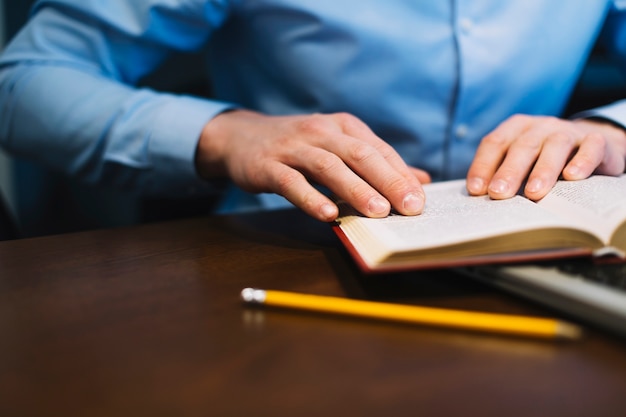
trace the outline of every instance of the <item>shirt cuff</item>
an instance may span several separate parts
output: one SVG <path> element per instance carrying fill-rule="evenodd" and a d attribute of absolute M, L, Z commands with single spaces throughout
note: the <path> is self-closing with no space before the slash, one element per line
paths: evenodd
<path fill-rule="evenodd" d="M 602 118 L 626 129 L 626 100 L 621 100 L 611 104 L 577 113 L 571 116 L 571 119 L 590 118 Z"/>
<path fill-rule="evenodd" d="M 219 114 L 237 106 L 231 103 L 210 100 L 188 96 L 169 96 L 156 118 L 151 135 L 150 145 L 151 165 L 155 171 L 153 189 L 158 194 L 158 190 L 178 190 L 182 196 L 190 196 L 213 191 L 221 186 L 221 182 L 216 182 L 214 186 L 199 177 L 195 168 L 195 154 L 201 133 L 206 123 Z"/>

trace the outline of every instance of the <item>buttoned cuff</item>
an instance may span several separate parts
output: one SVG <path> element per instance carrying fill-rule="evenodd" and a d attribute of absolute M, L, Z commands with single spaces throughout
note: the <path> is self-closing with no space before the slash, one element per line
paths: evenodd
<path fill-rule="evenodd" d="M 154 170 L 154 182 L 150 187 L 155 194 L 162 194 L 165 189 L 168 195 L 190 196 L 213 191 L 222 186 L 221 182 L 209 183 L 198 176 L 195 167 L 195 154 L 201 133 L 206 123 L 219 114 L 229 109 L 238 107 L 231 103 L 215 101 L 188 96 L 172 96 L 166 100 L 156 118 L 151 135 L 150 145 L 151 165 Z"/>

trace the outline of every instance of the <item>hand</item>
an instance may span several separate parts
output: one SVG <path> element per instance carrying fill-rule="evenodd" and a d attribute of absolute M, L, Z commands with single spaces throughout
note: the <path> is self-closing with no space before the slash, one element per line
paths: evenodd
<path fill-rule="evenodd" d="M 467 177 L 468 192 L 473 195 L 482 195 L 487 194 L 494 199 L 503 199 L 512 197 L 517 193 L 523 182 L 527 178 L 523 193 L 532 200 L 538 200 L 545 196 L 561 176 L 567 180 L 577 180 L 586 178 L 592 174 L 617 175 L 624 173 L 626 154 L 626 132 L 621 128 L 611 123 L 597 120 L 583 119 L 571 121 L 550 117 L 517 115 L 509 118 L 483 139 L 479 146 Z"/>
<path fill-rule="evenodd" d="M 323 221 L 333 221 L 338 215 L 338 208 L 330 199 L 318 191 L 309 181 L 325 186 L 360 212 L 369 217 L 385 217 L 392 207 L 404 215 L 416 215 L 422 211 L 425 197 L 420 183 L 430 181 L 428 174 L 420 170 L 409 168 L 391 146 L 375 135 L 362 121 L 348 114 L 340 113 L 325 115 L 269 116 L 245 110 L 235 110 L 220 114 L 207 124 L 203 130 L 196 153 L 196 167 L 201 177 L 208 178 L 227 175 L 243 189 L 252 192 L 273 192 L 281 195 L 313 217 Z"/>

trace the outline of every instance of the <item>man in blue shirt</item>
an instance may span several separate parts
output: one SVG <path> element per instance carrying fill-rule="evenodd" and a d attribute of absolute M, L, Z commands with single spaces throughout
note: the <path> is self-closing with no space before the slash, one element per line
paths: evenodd
<path fill-rule="evenodd" d="M 312 184 L 321 184 L 369 217 L 386 216 L 392 207 L 407 216 L 420 213 L 424 204 L 422 182 L 467 176 L 468 192 L 500 199 L 513 196 L 525 180 L 524 192 L 531 199 L 541 198 L 560 176 L 574 181 L 595 173 L 617 175 L 624 172 L 626 153 L 626 101 L 582 113 L 576 120 L 558 119 L 597 39 L 620 60 L 626 57 L 626 3 L 622 1 L 482 0 L 465 1 L 293 0 L 107 0 L 42 0 L 35 4 L 31 19 L 0 57 L 0 144 L 9 151 L 92 183 L 121 186 L 157 196 L 207 192 L 216 178 L 229 177 L 236 185 L 222 203 L 222 210 L 283 207 L 286 199 L 322 222 L 336 218 L 338 207 Z M 194 51 L 205 47 L 214 93 L 214 99 L 170 94 L 136 87 L 139 80 L 157 67 L 173 51 Z"/>

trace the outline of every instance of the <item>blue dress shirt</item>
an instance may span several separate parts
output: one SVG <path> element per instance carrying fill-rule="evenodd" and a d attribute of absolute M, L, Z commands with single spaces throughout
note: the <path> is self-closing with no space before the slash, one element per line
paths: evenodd
<path fill-rule="evenodd" d="M 464 177 L 481 138 L 513 113 L 560 116 L 598 36 L 617 57 L 626 57 L 625 1 L 483 0 L 420 1 L 416 0 L 92 0 L 39 0 L 30 20 L 0 57 L 0 144 L 14 154 L 30 158 L 89 182 L 121 186 L 152 195 L 174 195 L 205 187 L 194 170 L 194 154 L 202 127 L 226 108 L 239 106 L 277 115 L 345 111 L 358 116 L 401 154 L 407 163 L 428 170 L 435 180 Z M 135 84 L 174 51 L 206 51 L 215 97 L 210 99 L 135 88 Z M 617 103 L 590 112 L 626 125 L 625 103 Z M 236 191 L 225 204 L 227 209 L 241 208 L 251 197 Z M 285 200 L 269 195 L 256 196 L 267 207 L 283 205 Z"/>

